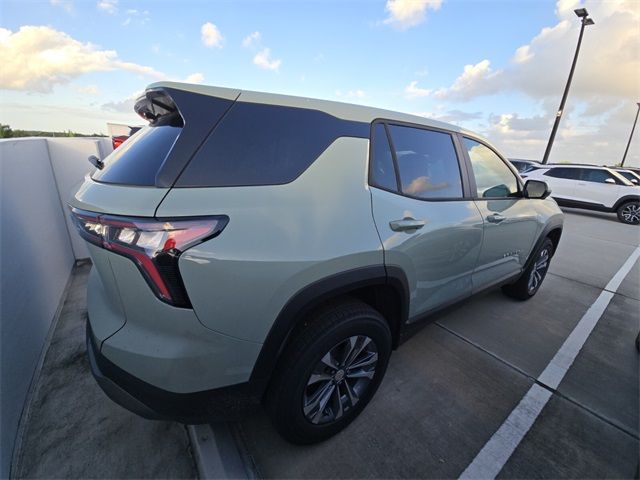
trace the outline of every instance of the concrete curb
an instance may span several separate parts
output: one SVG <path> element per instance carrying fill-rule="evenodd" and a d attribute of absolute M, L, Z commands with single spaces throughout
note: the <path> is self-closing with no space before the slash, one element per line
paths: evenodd
<path fill-rule="evenodd" d="M 226 423 L 218 423 L 209 425 L 191 425 L 187 427 L 197 468 L 200 479 L 247 479 L 254 480 L 258 478 L 252 462 L 244 449 L 238 444 L 239 440 L 232 427 Z"/>

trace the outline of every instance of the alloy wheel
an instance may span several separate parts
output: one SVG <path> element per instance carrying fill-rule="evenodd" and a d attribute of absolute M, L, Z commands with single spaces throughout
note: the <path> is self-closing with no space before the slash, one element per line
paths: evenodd
<path fill-rule="evenodd" d="M 314 368 L 307 381 L 303 396 L 302 405 L 305 418 L 313 424 L 328 424 L 336 421 L 355 406 L 368 389 L 375 375 L 378 358 L 378 352 L 374 341 L 367 336 L 359 335 L 350 337 L 333 346 L 321 359 Z"/>
<path fill-rule="evenodd" d="M 529 294 L 534 293 L 539 287 L 543 280 L 549 265 L 550 254 L 548 249 L 544 248 L 540 253 L 534 265 L 529 277 L 528 286 L 528 290 Z"/>
<path fill-rule="evenodd" d="M 626 223 L 636 223 L 640 222 L 640 204 L 634 204 L 632 203 L 625 206 L 622 210 L 620 214 L 623 219 Z"/>

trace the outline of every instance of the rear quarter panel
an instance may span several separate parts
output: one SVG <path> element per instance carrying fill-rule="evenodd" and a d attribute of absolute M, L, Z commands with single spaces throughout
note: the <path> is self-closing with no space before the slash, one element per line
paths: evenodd
<path fill-rule="evenodd" d="M 226 228 L 218 237 L 190 249 L 180 257 L 180 270 L 196 314 L 204 325 L 214 330 L 240 339 L 263 342 L 277 316 L 288 300 L 303 287 L 330 275 L 360 267 L 384 264 L 382 249 L 372 218 L 370 193 L 366 182 L 368 139 L 341 137 L 328 147 L 302 175 L 290 184 L 268 186 L 172 189 L 158 209 L 157 217 L 170 217 L 192 215 L 228 215 L 230 220 Z"/>

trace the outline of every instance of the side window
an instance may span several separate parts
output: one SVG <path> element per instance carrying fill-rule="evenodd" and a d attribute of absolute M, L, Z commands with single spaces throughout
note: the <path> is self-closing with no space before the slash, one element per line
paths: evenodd
<path fill-rule="evenodd" d="M 459 198 L 463 197 L 461 176 L 452 136 L 446 133 L 405 126 L 389 125 L 390 134 L 394 145 L 402 192 L 407 195 L 424 199 L 447 199 Z"/>
<path fill-rule="evenodd" d="M 385 128 L 383 124 L 376 124 L 374 128 L 372 143 L 373 142 L 371 166 L 371 184 L 388 190 L 397 191 L 397 183 L 392 154 Z"/>
<path fill-rule="evenodd" d="M 467 148 L 476 182 L 478 196 L 482 198 L 499 198 L 515 196 L 518 192 L 518 183 L 515 175 L 496 153 L 486 146 L 476 141 L 464 137 L 465 148 Z"/>
<path fill-rule="evenodd" d="M 558 178 L 576 180 L 580 178 L 580 169 L 574 168 L 568 168 L 561 167 L 557 168 L 552 168 L 543 175 Z"/>
<path fill-rule="evenodd" d="M 582 180 L 597 183 L 606 183 L 606 179 L 611 179 L 615 181 L 615 178 L 605 170 L 589 169 L 582 169 Z"/>

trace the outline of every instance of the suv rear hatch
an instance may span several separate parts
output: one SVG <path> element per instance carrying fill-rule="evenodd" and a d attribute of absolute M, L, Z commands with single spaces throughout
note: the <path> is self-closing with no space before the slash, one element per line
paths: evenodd
<path fill-rule="evenodd" d="M 217 234 L 226 222 L 226 218 L 176 219 L 155 219 L 157 208 L 189 161 L 239 95 L 239 91 L 219 88 L 212 97 L 210 89 L 205 96 L 195 91 L 185 91 L 166 83 L 151 85 L 135 104 L 135 111 L 150 123 L 133 135 L 103 160 L 103 168 L 86 177 L 85 181 L 69 202 L 78 232 L 89 244 L 89 249 L 95 268 L 89 283 L 89 301 L 98 305 L 103 313 L 100 325 L 91 325 L 97 341 L 103 341 L 125 324 L 125 312 L 118 293 L 118 272 L 122 267 L 122 256 L 134 262 L 159 300 L 177 307 L 190 307 L 177 267 L 177 258 L 182 251 L 197 242 Z"/>

